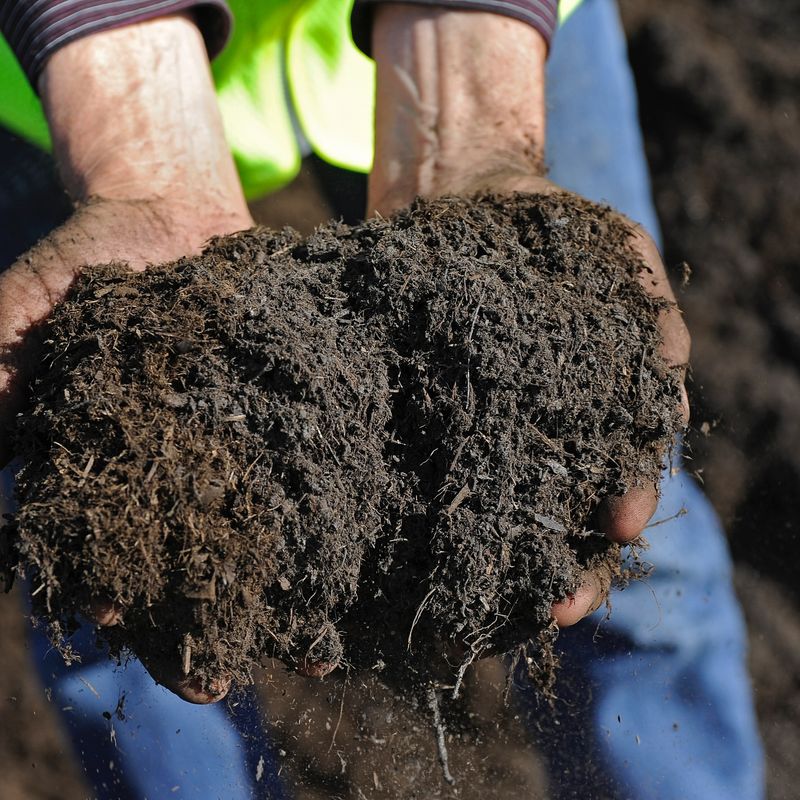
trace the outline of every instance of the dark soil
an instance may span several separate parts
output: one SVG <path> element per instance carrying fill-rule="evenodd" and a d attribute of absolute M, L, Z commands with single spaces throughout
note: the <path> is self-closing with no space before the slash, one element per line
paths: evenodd
<path fill-rule="evenodd" d="M 33 408 L 21 418 L 18 451 L 26 463 L 17 483 L 21 509 L 9 529 L 19 568 L 33 574 L 35 609 L 69 658 L 67 635 L 97 596 L 124 608 L 124 625 L 102 632 L 114 655 L 129 647 L 147 663 L 173 659 L 201 678 L 223 671 L 245 682 L 254 663 L 268 656 L 305 668 L 327 662 L 417 673 L 417 680 L 453 681 L 461 664 L 538 639 L 544 649 L 553 634 L 549 606 L 576 589 L 586 568 L 602 569 L 610 581 L 619 574 L 619 548 L 591 529 L 599 498 L 656 480 L 678 425 L 678 375 L 666 369 L 658 353 L 657 302 L 641 288 L 642 263 L 629 246 L 627 230 L 610 211 L 564 195 L 418 202 L 407 212 L 352 228 L 330 223 L 309 237 L 260 229 L 214 242 L 204 255 L 134 275 L 110 267 L 84 276 L 44 330 L 45 367 L 33 385 Z"/>
<path fill-rule="evenodd" d="M 260 676 L 265 723 L 280 760 L 281 775 L 297 800 L 396 798 L 404 800 L 426 800 L 434 798 L 458 798 L 462 800 L 521 797 L 547 800 L 547 777 L 516 703 L 505 702 L 506 667 L 498 659 L 483 659 L 467 673 L 459 703 L 464 709 L 461 726 L 448 726 L 445 733 L 450 770 L 457 783 L 451 787 L 442 778 L 427 706 L 391 689 L 374 674 L 348 675 L 341 670 L 324 682 L 312 681 L 276 668 Z"/>
<path fill-rule="evenodd" d="M 59 722 L 57 711 L 46 697 L 30 652 L 26 620 L 19 594 L 16 589 L 11 595 L 0 597 L 0 630 L 3 636 L 0 651 L 0 769 L 2 800 L 83 800 L 91 796 L 82 778 L 72 750 Z"/>

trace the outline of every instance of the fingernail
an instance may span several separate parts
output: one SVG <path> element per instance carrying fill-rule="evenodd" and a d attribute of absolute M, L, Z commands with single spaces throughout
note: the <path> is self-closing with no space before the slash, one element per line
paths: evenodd
<path fill-rule="evenodd" d="M 321 678 L 329 674 L 338 667 L 338 662 L 322 661 L 317 662 L 313 661 L 304 661 L 302 665 L 297 669 L 300 673 L 308 677 Z"/>
<path fill-rule="evenodd" d="M 119 624 L 122 620 L 122 608 L 117 604 L 111 601 L 105 600 L 96 600 L 92 602 L 89 613 L 92 619 L 99 625 L 106 627 L 110 627 Z"/>
<path fill-rule="evenodd" d="M 201 679 L 197 678 L 179 683 L 179 693 L 185 701 L 195 704 L 208 704 L 216 702 L 224 698 L 230 688 L 231 682 L 229 677 L 211 679 L 208 683 L 204 683 Z"/>

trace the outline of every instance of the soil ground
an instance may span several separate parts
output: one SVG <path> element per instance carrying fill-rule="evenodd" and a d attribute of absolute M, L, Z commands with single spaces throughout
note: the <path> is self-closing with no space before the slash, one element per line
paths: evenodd
<path fill-rule="evenodd" d="M 750 632 L 752 669 L 760 724 L 766 748 L 770 800 L 791 800 L 800 784 L 800 684 L 800 612 L 796 603 L 797 518 L 794 498 L 800 477 L 800 441 L 796 410 L 800 405 L 800 374 L 796 344 L 800 315 L 796 277 L 800 254 L 796 189 L 800 179 L 798 14 L 794 0 L 733 0 L 622 0 L 642 102 L 642 116 L 670 265 L 689 260 L 695 275 L 683 302 L 694 339 L 695 420 L 709 423 L 712 436 L 695 436 L 695 460 L 714 502 L 725 517 L 738 560 L 737 581 Z M 0 604 L 4 646 L 0 654 L 0 757 L 4 796 L 10 800 L 87 797 L 74 766 L 65 752 L 52 709 L 46 705 L 27 662 L 19 614 L 13 595 Z M 332 215 L 310 172 L 298 184 L 260 207 L 261 220 L 275 228 L 306 214 L 307 226 Z M 490 775 L 497 796 L 511 796 L 523 784 L 531 797 L 545 797 L 526 750 L 501 745 L 491 753 L 532 773 L 509 785 Z M 305 703 L 306 684 L 278 686 L 268 702 Z M 347 738 L 344 718 L 331 753 L 351 741 L 351 763 L 359 763 L 361 740 Z M 358 782 L 368 796 L 377 796 L 373 777 L 362 763 Z M 322 717 L 334 725 L 339 714 L 334 699 Z M 475 775 L 476 797 L 487 797 L 486 784 Z M 300 796 L 309 800 L 332 796 L 307 789 Z M 333 773 L 342 767 L 331 761 L 326 767 Z M 772 538 L 768 547 L 762 547 L 765 532 Z"/>

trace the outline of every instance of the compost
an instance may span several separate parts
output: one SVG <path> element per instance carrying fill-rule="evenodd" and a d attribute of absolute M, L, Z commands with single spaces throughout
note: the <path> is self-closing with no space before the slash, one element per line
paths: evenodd
<path fill-rule="evenodd" d="M 270 656 L 307 671 L 334 664 L 452 685 L 478 656 L 534 647 L 541 657 L 527 659 L 548 673 L 552 604 L 575 591 L 589 568 L 610 582 L 621 575 L 619 548 L 595 530 L 593 517 L 601 498 L 657 481 L 680 421 L 679 371 L 664 366 L 657 317 L 665 303 L 645 293 L 646 268 L 631 246 L 629 228 L 610 210 L 562 193 L 415 202 L 407 211 L 352 227 L 330 222 L 310 236 L 260 229 L 213 241 L 203 254 L 133 275 L 115 265 L 85 273 L 44 328 L 44 364 L 32 387 L 32 407 L 20 419 L 17 450 L 26 464 L 18 478 L 19 512 L 5 532 L 12 565 L 31 578 L 34 612 L 69 658 L 69 634 L 98 599 L 121 608 L 122 623 L 99 631 L 116 658 L 131 650 L 147 664 L 175 660 L 184 672 L 208 680 L 221 673 L 245 683 L 254 664 Z"/>

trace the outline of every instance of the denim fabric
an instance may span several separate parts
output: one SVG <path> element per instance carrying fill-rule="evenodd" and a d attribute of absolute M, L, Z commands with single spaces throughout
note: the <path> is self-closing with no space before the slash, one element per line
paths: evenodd
<path fill-rule="evenodd" d="M 708 502 L 685 472 L 667 473 L 662 484 L 662 497 L 655 520 L 667 520 L 683 509 L 687 512 L 653 528 L 647 559 L 656 566 L 651 578 L 612 595 L 612 614 L 601 611 L 559 636 L 562 667 L 556 711 L 540 707 L 532 694 L 520 689 L 517 702 L 528 712 L 531 731 L 548 757 L 552 798 L 630 798 L 638 800 L 756 800 L 763 796 L 762 753 L 756 730 L 745 663 L 745 631 L 731 584 L 731 564 L 724 537 Z M 61 713 L 89 780 L 99 798 L 282 798 L 284 794 L 275 777 L 275 758 L 250 695 L 212 707 L 189 706 L 155 684 L 136 660 L 118 669 L 93 648 L 90 629 L 78 634 L 77 648 L 86 656 L 82 665 L 66 668 L 41 635 L 33 633 L 34 653 L 44 681 Z M 553 181 L 595 200 L 608 201 L 659 238 L 636 113 L 634 89 L 616 9 L 612 0 L 587 0 L 556 35 L 548 69 L 549 135 L 547 157 Z M 3 230 L 0 251 L 15 255 L 31 243 L 11 242 L 12 229 Z M 119 717 L 114 713 L 123 694 L 126 700 Z"/>
<path fill-rule="evenodd" d="M 33 634 L 34 658 L 55 706 L 59 709 L 90 786 L 99 800 L 158 800 L 173 797 L 201 800 L 283 800 L 286 796 L 277 777 L 276 757 L 260 721 L 260 712 L 252 692 L 241 692 L 216 705 L 204 706 L 190 705 L 154 682 L 139 661 L 133 660 L 118 668 L 95 646 L 93 628 L 87 624 L 71 640 L 83 659 L 82 664 L 66 667 L 61 656 L 50 648 L 45 637 L 37 632 Z"/>

